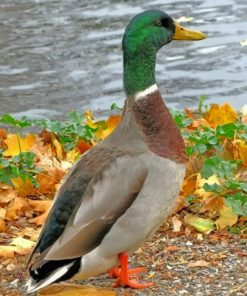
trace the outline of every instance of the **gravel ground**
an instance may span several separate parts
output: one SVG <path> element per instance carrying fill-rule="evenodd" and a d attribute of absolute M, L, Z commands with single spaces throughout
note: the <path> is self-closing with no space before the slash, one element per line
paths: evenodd
<path fill-rule="evenodd" d="M 217 296 L 242 296 L 247 295 L 247 242 L 246 237 L 231 235 L 224 233 L 217 233 L 205 237 L 199 234 L 191 234 L 186 237 L 183 233 L 177 234 L 160 229 L 152 239 L 148 242 L 133 255 L 131 261 L 131 266 L 137 266 L 144 265 L 148 267 L 148 273 L 142 277 L 144 281 L 151 281 L 155 283 L 155 287 L 143 290 L 116 289 L 116 296 L 133 296 L 138 295 L 147 296 L 151 295 L 160 296 L 174 295 Z M 1 282 L 0 295 L 7 296 L 27 296 L 24 285 L 26 276 L 24 265 L 25 258 L 23 256 L 16 259 L 14 263 L 5 264 L 0 265 L 1 269 Z M 114 281 L 105 275 L 100 276 L 100 277 L 83 282 L 83 284 L 109 288 Z"/>

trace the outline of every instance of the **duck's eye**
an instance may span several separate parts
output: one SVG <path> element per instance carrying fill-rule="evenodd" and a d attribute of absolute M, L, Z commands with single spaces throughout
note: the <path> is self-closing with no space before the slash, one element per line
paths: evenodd
<path fill-rule="evenodd" d="M 155 25 L 161 27 L 163 25 L 161 20 L 157 20 L 155 23 Z"/>
<path fill-rule="evenodd" d="M 171 24 L 171 20 L 169 18 L 165 18 L 161 20 L 162 26 L 168 28 L 169 28 Z"/>

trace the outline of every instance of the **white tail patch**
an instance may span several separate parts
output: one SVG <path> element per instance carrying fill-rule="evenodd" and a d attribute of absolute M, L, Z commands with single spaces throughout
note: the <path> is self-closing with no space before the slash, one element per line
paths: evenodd
<path fill-rule="evenodd" d="M 27 293 L 31 293 L 36 291 L 49 285 L 60 278 L 65 274 L 66 274 L 69 269 L 73 264 L 73 262 L 69 264 L 64 266 L 57 269 L 53 272 L 45 279 L 37 283 L 34 280 L 30 279 L 27 284 Z"/>
<path fill-rule="evenodd" d="M 144 91 L 139 92 L 135 94 L 135 101 L 136 101 L 154 92 L 158 90 L 158 88 L 156 84 L 154 84 L 152 85 L 144 90 Z"/>

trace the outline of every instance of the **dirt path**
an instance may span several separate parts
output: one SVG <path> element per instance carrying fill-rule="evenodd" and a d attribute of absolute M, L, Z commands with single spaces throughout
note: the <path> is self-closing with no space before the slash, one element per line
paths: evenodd
<path fill-rule="evenodd" d="M 157 296 L 176 295 L 205 296 L 203 295 L 218 296 L 242 296 L 247 295 L 247 242 L 246 238 L 239 236 L 231 236 L 226 233 L 216 234 L 204 237 L 201 235 L 195 234 L 188 237 L 184 235 L 176 235 L 171 232 L 166 233 L 161 228 L 160 231 L 135 254 L 132 258 L 131 265 L 136 266 L 144 265 L 148 267 L 148 272 L 144 278 L 147 281 L 152 281 L 156 283 L 155 288 L 142 290 L 117 289 L 117 296 L 132 296 L 139 295 L 146 296 L 153 295 Z M 1 270 L 1 282 L 0 295 L 7 296 L 27 296 L 24 285 L 26 277 L 24 266 L 25 257 L 16 258 L 15 262 L 0 264 Z M 105 275 L 82 283 L 109 288 L 113 281 Z"/>

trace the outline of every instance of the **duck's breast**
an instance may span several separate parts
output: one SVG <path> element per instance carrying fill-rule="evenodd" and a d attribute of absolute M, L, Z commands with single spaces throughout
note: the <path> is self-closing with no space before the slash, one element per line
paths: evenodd
<path fill-rule="evenodd" d="M 105 257 L 128 251 L 131 252 L 135 250 L 156 228 L 162 224 L 174 208 L 185 173 L 185 164 L 181 164 L 171 160 L 161 157 L 149 152 L 142 155 L 139 159 L 147 166 L 148 172 L 147 176 L 142 188 L 133 204 L 127 210 L 116 222 L 103 240 L 98 250 L 100 254 Z"/>

